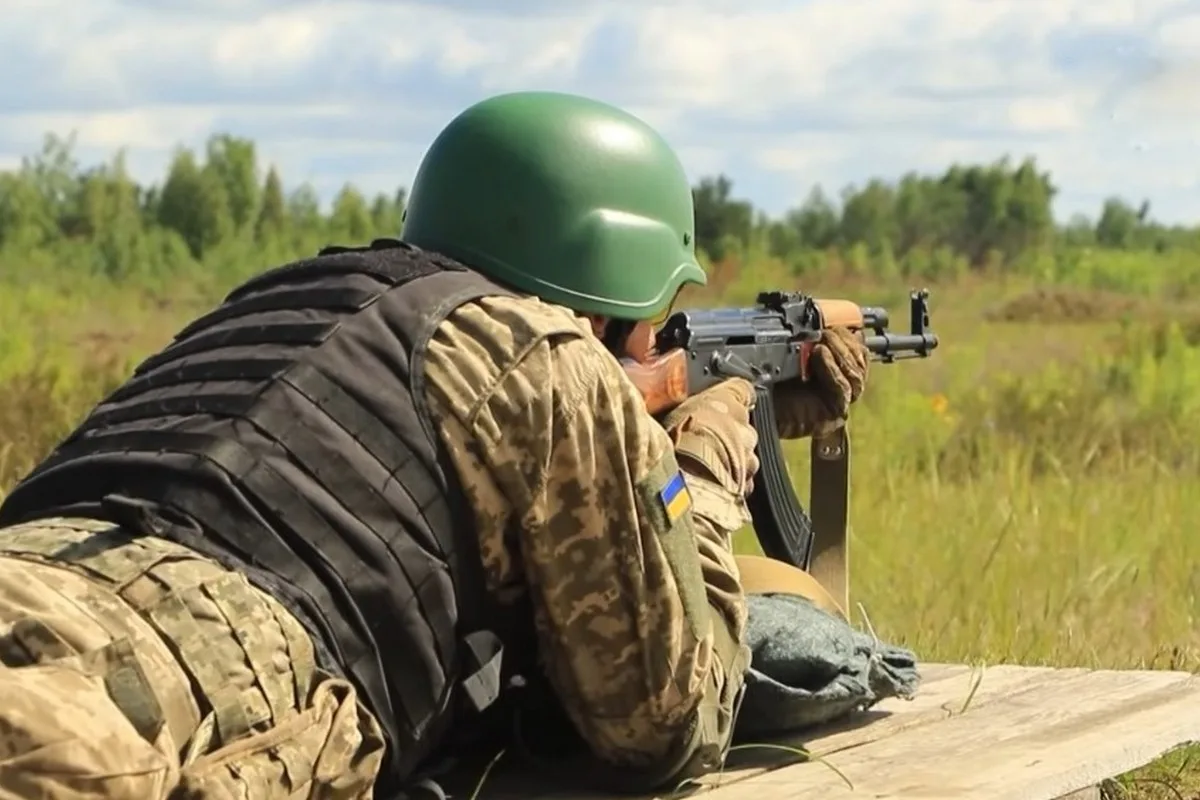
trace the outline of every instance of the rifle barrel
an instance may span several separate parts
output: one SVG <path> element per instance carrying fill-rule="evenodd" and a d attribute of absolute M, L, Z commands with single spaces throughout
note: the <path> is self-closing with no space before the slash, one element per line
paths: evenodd
<path fill-rule="evenodd" d="M 919 334 L 900 334 L 886 332 L 879 334 L 865 337 L 865 343 L 869 351 L 874 354 L 885 357 L 900 353 L 910 353 L 923 357 L 928 356 L 938 345 L 938 340 L 936 334 L 929 333 Z"/>

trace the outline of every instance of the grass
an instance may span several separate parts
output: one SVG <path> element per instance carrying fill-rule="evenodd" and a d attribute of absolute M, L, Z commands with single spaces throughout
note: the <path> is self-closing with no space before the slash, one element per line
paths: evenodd
<path fill-rule="evenodd" d="M 932 288 L 933 325 L 942 342 L 933 359 L 875 367 L 866 396 L 853 416 L 852 591 L 880 637 L 912 648 L 925 660 L 1122 668 L 1200 669 L 1200 538 L 1193 533 L 1200 514 L 1200 453 L 1193 444 L 1200 420 L 1200 314 L 1195 307 L 1146 297 L 1079 289 L 1039 290 L 1017 281 L 969 280 Z M 27 287 L 0 294 L 0 315 L 8 321 L 0 337 L 0 492 L 34 464 L 95 400 L 122 380 L 136 360 L 165 343 L 178 326 L 204 306 L 195 298 L 168 304 L 131 290 L 90 288 L 65 294 Z M 1112 798 L 1200 798 L 1200 750 L 1184 749 L 1105 787 Z M 696 302 L 748 302 L 759 287 L 795 284 L 795 279 L 767 265 L 733 275 L 718 273 L 715 288 Z M 807 289 L 891 307 L 894 317 L 904 317 L 907 286 L 873 287 L 860 279 L 844 278 Z M 798 486 L 807 487 L 804 444 L 788 445 Z"/>

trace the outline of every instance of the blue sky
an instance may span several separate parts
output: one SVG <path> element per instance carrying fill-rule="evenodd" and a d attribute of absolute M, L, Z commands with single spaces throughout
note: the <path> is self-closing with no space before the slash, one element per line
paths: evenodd
<path fill-rule="evenodd" d="M 733 178 L 736 192 L 773 214 L 795 205 L 818 183 L 832 190 L 876 176 L 894 178 L 910 170 L 941 170 L 951 162 L 1035 155 L 1061 188 L 1057 214 L 1095 213 L 1107 194 L 1151 200 L 1154 216 L 1165 221 L 1200 222 L 1200 0 L 777 0 L 341 0 L 335 3 L 275 0 L 0 0 L 0 167 L 36 150 L 43 132 L 77 133 L 81 159 L 98 162 L 124 145 L 136 176 L 158 181 L 176 144 L 199 145 L 214 130 L 254 137 L 264 162 L 278 164 L 289 187 L 307 179 L 328 199 L 346 179 L 371 192 L 408 184 L 429 141 L 456 112 L 491 93 L 528 88 L 576 91 L 620 104 L 655 124 L 675 144 L 693 178 L 723 170 Z"/>

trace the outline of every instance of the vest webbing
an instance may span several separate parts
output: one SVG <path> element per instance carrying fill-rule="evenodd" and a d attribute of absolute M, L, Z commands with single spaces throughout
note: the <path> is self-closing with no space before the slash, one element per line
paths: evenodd
<path fill-rule="evenodd" d="M 486 630 L 481 569 L 468 505 L 426 411 L 423 362 L 426 343 L 449 312 L 469 299 L 506 292 L 458 263 L 388 239 L 365 248 L 328 248 L 319 256 L 266 272 L 231 292 L 222 305 L 184 328 L 166 349 L 142 362 L 128 382 L 105 399 L 70 437 L 8 496 L 0 510 L 3 525 L 73 511 L 128 524 L 130 503 L 153 509 L 143 531 L 179 541 L 239 569 L 289 607 L 313 634 L 322 666 L 353 681 L 390 741 L 381 790 L 400 785 L 441 740 L 463 695 L 475 710 L 487 705 L 497 692 L 499 647 Z"/>

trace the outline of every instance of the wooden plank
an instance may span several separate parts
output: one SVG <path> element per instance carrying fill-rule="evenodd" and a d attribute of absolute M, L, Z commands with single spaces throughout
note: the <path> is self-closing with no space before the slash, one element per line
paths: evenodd
<path fill-rule="evenodd" d="M 894 735 L 840 750 L 826 760 L 851 782 L 852 789 L 830 767 L 820 763 L 798 764 L 774 770 L 704 793 L 704 800 L 785 800 L 791 798 L 904 798 L 908 800 L 943 798 L 978 798 L 1046 800 L 1067 795 L 1143 765 L 1176 746 L 1200 740 L 1200 679 L 1179 672 L 1043 670 L 1032 680 L 1015 687 L 1006 697 L 971 706 L 966 712 L 933 723 L 902 729 Z"/>
<path fill-rule="evenodd" d="M 1099 786 L 1091 786 L 1054 799 L 1057 800 L 1103 800 L 1103 795 Z"/>
<path fill-rule="evenodd" d="M 882 702 L 867 712 L 854 715 L 846 721 L 816 728 L 797 736 L 772 738 L 771 743 L 803 748 L 822 756 L 866 744 L 911 728 L 935 723 L 961 711 L 969 697 L 972 709 L 1001 699 L 1042 675 L 1056 671 L 1052 668 L 999 666 L 977 671 L 961 664 L 921 664 L 922 683 L 916 697 L 909 701 L 894 699 Z M 611 795 L 570 790 L 560 785 L 531 775 L 525 770 L 510 765 L 510 769 L 500 769 L 489 777 L 483 797 L 489 800 L 506 800 L 556 798 L 564 800 L 606 800 Z M 732 753 L 723 774 L 704 779 L 705 784 L 727 786 L 796 760 L 795 756 L 773 749 L 740 749 Z M 1058 670 L 1067 674 L 1082 674 L 1085 670 Z"/>
<path fill-rule="evenodd" d="M 803 747 L 826 762 L 795 763 L 795 756 L 775 750 L 742 749 L 732 753 L 723 774 L 705 779 L 699 800 L 872 797 L 883 798 L 1037 798 L 1094 797 L 1098 782 L 1142 765 L 1173 746 L 1200 739 L 1200 679 L 1172 672 L 1120 672 L 997 665 L 978 672 L 962 665 L 922 664 L 922 686 L 913 701 L 890 700 L 848 721 L 770 743 Z M 510 763 L 488 777 L 480 800 L 610 800 L 614 795 L 583 791 L 530 773 L 523 765 Z M 852 791 L 827 763 L 842 772 L 854 784 Z"/>
<path fill-rule="evenodd" d="M 1048 667 L 1027 667 L 1001 665 L 975 670 L 963 665 L 932 664 L 921 666 L 922 683 L 915 698 L 909 701 L 894 699 L 884 701 L 868 711 L 854 716 L 843 722 L 820 727 L 797 735 L 772 739 L 770 743 L 802 748 L 816 757 L 823 757 L 885 738 L 906 730 L 939 722 L 959 713 L 998 701 L 1051 673 L 1084 674 L 1082 669 L 1058 670 Z M 796 757 L 775 749 L 756 750 L 744 742 L 730 757 L 723 773 L 711 780 L 723 786 L 752 777 L 794 761 Z"/>

